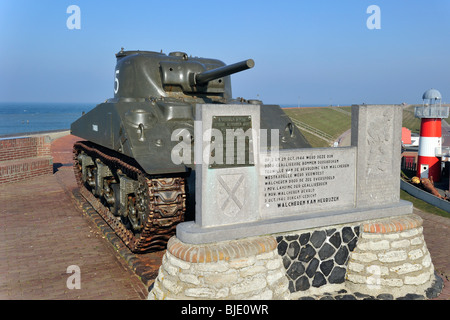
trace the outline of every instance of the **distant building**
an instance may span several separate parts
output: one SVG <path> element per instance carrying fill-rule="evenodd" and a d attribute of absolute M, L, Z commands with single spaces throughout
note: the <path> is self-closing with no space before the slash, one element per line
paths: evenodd
<path fill-rule="evenodd" d="M 411 145 L 411 130 L 405 127 L 402 127 L 402 145 Z"/>

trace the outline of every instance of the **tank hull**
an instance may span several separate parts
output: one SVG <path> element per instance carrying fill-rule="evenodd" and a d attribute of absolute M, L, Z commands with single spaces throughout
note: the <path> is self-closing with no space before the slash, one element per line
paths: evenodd
<path fill-rule="evenodd" d="M 162 102 L 132 102 L 102 103 L 76 121 L 71 126 L 72 134 L 127 156 L 136 160 L 145 172 L 150 175 L 160 175 L 178 173 L 186 173 L 194 169 L 193 163 L 176 164 L 172 159 L 172 151 L 180 141 L 172 137 L 176 130 L 186 130 L 194 138 L 194 124 L 195 104 L 168 103 Z M 279 149 L 302 148 L 310 147 L 309 143 L 292 123 L 289 118 L 278 105 L 261 105 L 261 129 L 279 129 L 280 136 Z M 194 160 L 192 147 L 192 154 L 190 158 Z M 224 103 L 224 108 L 228 107 Z"/>

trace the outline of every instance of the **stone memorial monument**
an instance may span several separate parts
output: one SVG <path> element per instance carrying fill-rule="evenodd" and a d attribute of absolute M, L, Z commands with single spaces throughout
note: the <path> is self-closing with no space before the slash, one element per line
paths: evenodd
<path fill-rule="evenodd" d="M 395 298 L 413 294 L 424 298 L 435 282 L 434 269 L 421 232 L 421 218 L 412 214 L 412 204 L 400 199 L 400 174 L 402 107 L 395 105 L 352 105 L 352 143 L 350 147 L 334 148 L 280 149 L 277 143 L 278 132 L 268 132 L 260 128 L 260 105 L 212 105 L 198 104 L 196 108 L 195 137 L 196 189 L 196 204 L 195 221 L 178 224 L 176 236 L 169 241 L 159 275 L 149 295 L 149 299 L 247 299 L 295 299 L 305 296 L 319 296 L 327 292 L 350 289 L 366 296 L 387 294 Z"/>
<path fill-rule="evenodd" d="M 177 227 L 177 238 L 186 243 L 199 244 L 302 229 L 407 214 L 412 212 L 412 204 L 400 200 L 399 178 L 400 174 L 402 110 L 400 106 L 354 106 L 352 114 L 352 146 L 341 148 L 316 148 L 277 150 L 260 143 L 262 138 L 272 133 L 261 132 L 259 125 L 259 106 L 223 105 L 197 105 L 198 130 L 195 134 L 203 137 L 203 145 L 197 143 L 195 155 L 204 155 L 202 159 L 197 159 L 196 182 L 196 221 L 184 223 Z M 215 119 L 228 117 L 247 117 L 251 123 L 247 130 L 250 142 L 250 163 L 217 165 L 206 163 L 216 159 L 204 156 L 219 149 L 223 155 L 230 151 L 228 145 L 216 147 L 207 134 L 211 134 Z"/>

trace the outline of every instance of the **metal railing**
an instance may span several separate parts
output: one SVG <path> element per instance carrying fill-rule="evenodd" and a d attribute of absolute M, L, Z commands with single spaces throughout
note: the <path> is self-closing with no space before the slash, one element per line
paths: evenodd
<path fill-rule="evenodd" d="M 330 135 L 324 132 L 305 123 L 297 120 L 295 119 L 291 119 L 294 124 L 300 129 L 302 129 L 332 144 L 334 142 L 334 138 Z"/>
<path fill-rule="evenodd" d="M 448 118 L 449 116 L 449 107 L 443 106 L 424 105 L 426 106 L 419 106 L 415 107 L 415 117 L 420 118 Z"/>

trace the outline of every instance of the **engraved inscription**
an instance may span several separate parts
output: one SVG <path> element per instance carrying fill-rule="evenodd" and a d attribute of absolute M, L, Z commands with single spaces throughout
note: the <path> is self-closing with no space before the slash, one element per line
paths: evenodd
<path fill-rule="evenodd" d="M 395 138 L 396 131 L 400 129 L 401 125 L 401 113 L 399 117 L 395 109 L 384 106 L 368 106 L 361 114 L 365 118 L 358 119 L 365 125 L 359 129 L 359 134 L 365 138 L 360 142 L 364 143 L 358 151 L 360 160 L 358 164 L 361 171 L 358 180 L 358 206 L 375 205 L 385 204 L 399 201 L 399 187 L 398 182 L 399 168 L 396 164 L 400 161 L 392 161 L 400 155 L 400 146 L 395 147 L 397 138 Z"/>
<path fill-rule="evenodd" d="M 264 168 L 262 178 L 262 185 L 260 190 L 261 200 L 261 209 L 269 215 L 279 215 L 307 212 L 321 211 L 334 208 L 354 207 L 355 173 L 355 148 L 341 149 L 333 148 L 331 149 L 304 149 L 281 151 L 278 157 L 266 156 L 261 164 Z"/>
<path fill-rule="evenodd" d="M 367 132 L 367 144 L 368 148 L 367 157 L 367 175 L 373 176 L 377 176 L 380 174 L 390 174 L 392 171 L 392 166 L 390 165 L 392 157 L 393 120 L 394 116 L 392 109 L 386 109 L 380 114 L 371 115 L 370 121 Z"/>

